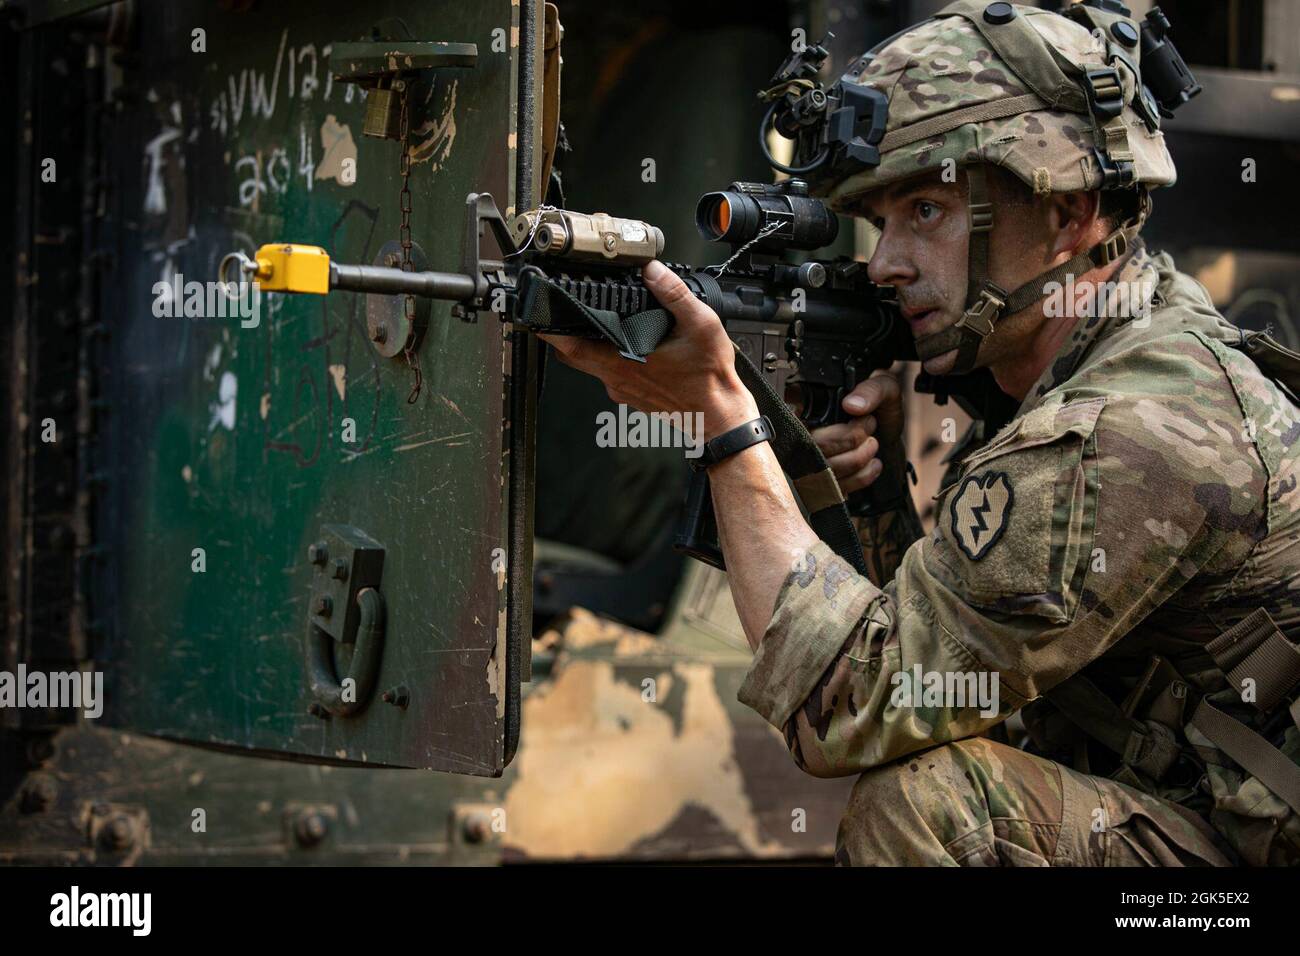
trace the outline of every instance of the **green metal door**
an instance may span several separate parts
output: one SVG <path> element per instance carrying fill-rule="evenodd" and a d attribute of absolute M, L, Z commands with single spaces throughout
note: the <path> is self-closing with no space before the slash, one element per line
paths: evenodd
<path fill-rule="evenodd" d="M 104 218 L 117 255 L 101 297 L 108 344 L 102 384 L 110 397 L 99 424 L 98 522 L 104 547 L 94 571 L 112 724 L 170 738 L 312 759 L 499 774 L 513 748 L 521 662 L 529 621 L 531 499 L 526 493 L 532 436 L 532 350 L 494 321 L 463 322 L 435 303 L 419 349 L 386 357 L 369 330 L 364 296 L 263 296 L 234 314 L 210 295 L 189 309 L 196 283 L 214 281 L 221 256 L 279 240 L 323 246 L 337 262 L 370 263 L 401 229 L 400 142 L 363 135 L 368 96 L 330 71 L 333 46 L 358 41 L 474 44 L 472 64 L 420 72 L 409 91 L 410 236 L 432 269 L 458 269 L 467 193 L 490 192 L 507 214 L 533 198 L 541 3 L 518 0 L 228 3 L 146 1 L 138 6 L 134 56 L 125 58 L 106 170 L 115 188 Z M 315 671 L 335 680 L 347 706 L 332 705 L 308 686 L 312 655 Z"/>

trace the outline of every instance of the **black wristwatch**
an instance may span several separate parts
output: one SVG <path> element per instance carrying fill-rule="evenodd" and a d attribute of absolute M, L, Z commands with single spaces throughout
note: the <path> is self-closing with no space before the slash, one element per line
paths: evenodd
<path fill-rule="evenodd" d="M 692 471 L 701 472 L 731 455 L 764 441 L 770 441 L 773 436 L 773 429 L 770 421 L 765 415 L 734 428 L 716 437 L 705 443 L 701 455 L 697 458 L 687 458 Z"/>

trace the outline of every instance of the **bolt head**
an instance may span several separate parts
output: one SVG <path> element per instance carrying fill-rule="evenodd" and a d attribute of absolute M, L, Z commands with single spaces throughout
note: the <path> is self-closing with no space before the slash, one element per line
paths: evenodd
<path fill-rule="evenodd" d="M 57 796 L 57 788 L 53 780 L 45 776 L 37 776 L 31 778 L 23 790 L 20 800 L 20 809 L 25 813 L 35 813 L 47 811 L 54 803 Z"/>
<path fill-rule="evenodd" d="M 371 333 L 371 338 L 375 343 L 382 344 L 387 340 L 387 329 L 385 325 L 380 324 L 375 326 Z"/>
<path fill-rule="evenodd" d="M 131 846 L 134 841 L 134 829 L 129 819 L 122 815 L 117 815 L 107 822 L 99 834 L 99 843 L 105 850 L 118 851 L 124 850 Z"/>
<path fill-rule="evenodd" d="M 322 814 L 314 812 L 304 812 L 297 817 L 294 828 L 295 836 L 299 844 L 304 847 L 314 846 L 320 843 L 328 833 L 328 822 Z"/>
<path fill-rule="evenodd" d="M 332 564 L 333 577 L 339 580 L 346 580 L 349 573 L 349 562 L 344 558 L 335 558 Z"/>
<path fill-rule="evenodd" d="M 487 816 L 482 813 L 474 813 L 465 818 L 462 825 L 462 831 L 463 837 L 467 843 L 476 844 L 482 843 L 487 839 L 490 829 Z"/>
<path fill-rule="evenodd" d="M 385 691 L 380 695 L 383 702 L 391 704 L 404 710 L 408 707 L 410 700 L 410 696 L 409 689 L 404 685 L 400 685 Z"/>
<path fill-rule="evenodd" d="M 308 555 L 309 561 L 313 564 L 324 565 L 328 558 L 328 549 L 326 543 L 322 541 L 309 545 L 308 550 Z"/>
<path fill-rule="evenodd" d="M 332 612 L 332 601 L 330 597 L 326 595 L 318 595 L 313 602 L 313 613 L 323 617 L 328 617 Z"/>

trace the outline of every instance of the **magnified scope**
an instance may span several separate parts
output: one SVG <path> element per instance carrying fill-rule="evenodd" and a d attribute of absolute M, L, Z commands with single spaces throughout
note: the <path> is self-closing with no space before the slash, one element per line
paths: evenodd
<path fill-rule="evenodd" d="M 774 251 L 785 249 L 812 250 L 819 249 L 833 242 L 838 234 L 838 220 L 822 201 L 808 196 L 806 182 L 791 179 L 778 183 L 732 183 L 728 190 L 708 193 L 701 197 L 697 206 L 696 223 L 701 235 L 707 239 L 739 246 L 763 236 L 755 245 L 759 248 Z"/>

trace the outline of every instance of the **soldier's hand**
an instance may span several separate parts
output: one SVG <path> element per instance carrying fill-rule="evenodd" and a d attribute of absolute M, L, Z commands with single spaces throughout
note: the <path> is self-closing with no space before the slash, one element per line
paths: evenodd
<path fill-rule="evenodd" d="M 816 429 L 811 433 L 828 461 L 845 495 L 869 486 L 882 474 L 885 461 L 903 457 L 901 444 L 903 421 L 901 390 L 897 378 L 886 370 L 880 370 L 856 386 L 843 400 L 844 411 L 853 417 L 850 421 Z"/>
<path fill-rule="evenodd" d="M 656 300 L 674 315 L 674 330 L 640 363 L 623 358 L 611 344 L 569 336 L 538 335 L 554 348 L 557 358 L 565 364 L 595 376 L 602 381 L 611 400 L 647 412 L 702 414 L 704 441 L 758 417 L 757 404 L 735 371 L 735 351 L 717 314 L 692 294 L 681 278 L 655 260 L 643 268 L 643 279 Z"/>

